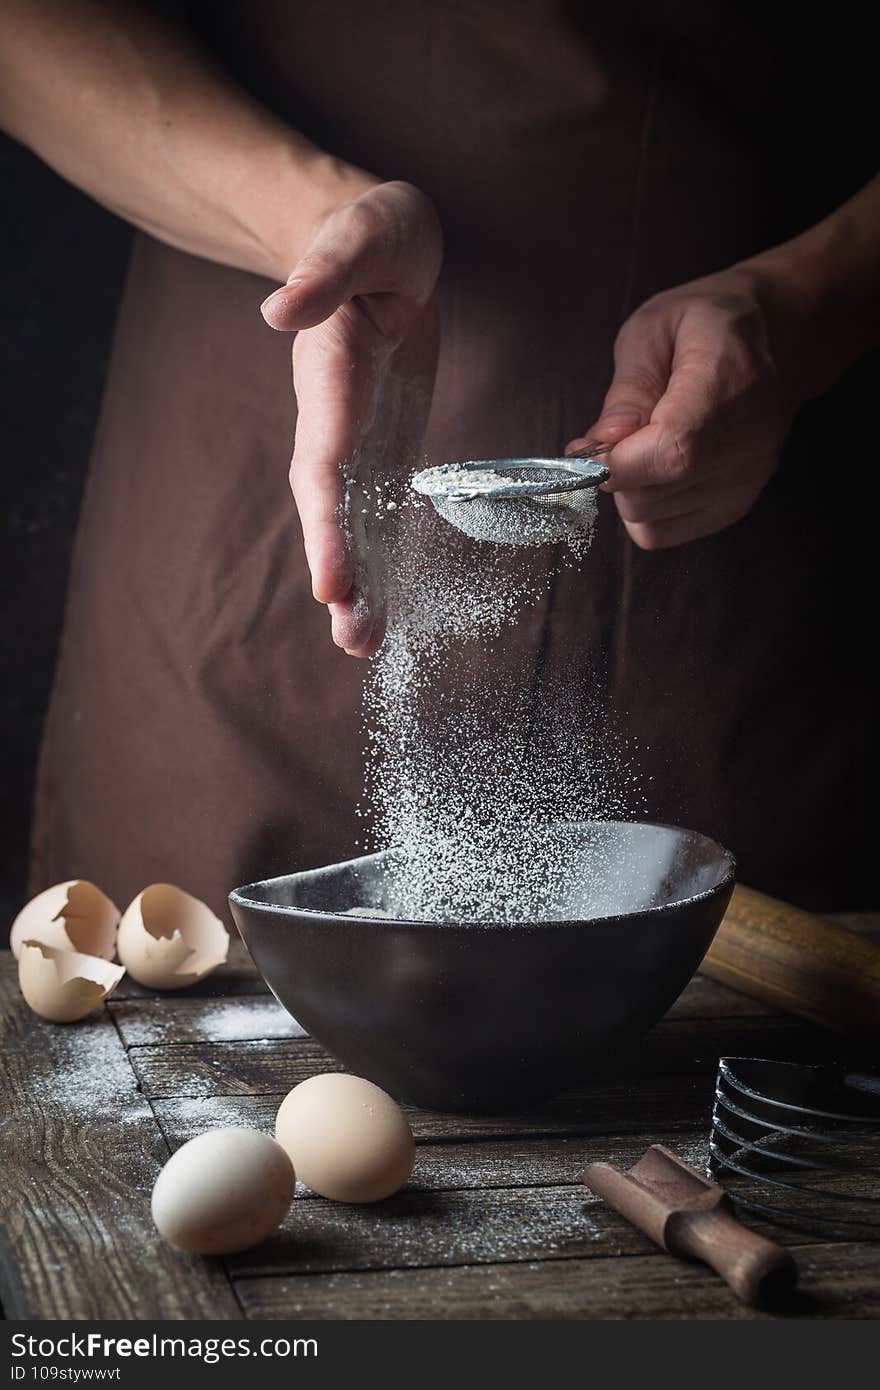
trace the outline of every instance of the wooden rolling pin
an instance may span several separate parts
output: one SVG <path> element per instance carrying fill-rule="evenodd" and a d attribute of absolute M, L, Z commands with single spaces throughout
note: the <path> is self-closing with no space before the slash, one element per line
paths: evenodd
<path fill-rule="evenodd" d="M 880 944 L 822 918 L 738 884 L 718 932 L 700 968 L 701 974 L 777 1008 L 841 1032 L 880 1032 Z"/>

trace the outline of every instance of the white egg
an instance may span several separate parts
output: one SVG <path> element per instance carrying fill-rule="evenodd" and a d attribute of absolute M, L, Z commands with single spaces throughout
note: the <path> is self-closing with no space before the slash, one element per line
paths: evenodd
<path fill-rule="evenodd" d="M 152 1196 L 152 1218 L 163 1237 L 180 1249 L 204 1255 L 229 1254 L 252 1247 L 268 1237 L 281 1223 L 294 1196 L 296 1179 L 292 1163 L 282 1148 L 269 1136 L 250 1129 L 232 1128 L 210 1131 L 184 1144 L 167 1162 L 156 1181 Z"/>
<path fill-rule="evenodd" d="M 10 945 L 14 956 L 18 958 L 24 941 L 39 941 L 56 948 L 78 952 L 111 960 L 115 954 L 117 925 L 120 919 L 119 909 L 95 884 L 84 880 L 72 880 L 50 887 L 35 897 L 20 911 L 11 928 Z"/>
<path fill-rule="evenodd" d="M 119 958 L 135 980 L 148 987 L 158 989 L 179 989 L 194 984 L 227 959 L 230 936 L 223 924 L 203 902 L 171 884 L 153 884 L 139 893 L 123 914 L 119 927 L 117 946 Z"/>
<path fill-rule="evenodd" d="M 364 1203 L 384 1199 L 399 1190 L 408 1179 L 414 1161 L 414 1138 L 401 1109 L 389 1095 L 368 1080 L 344 1074 L 327 1074 L 312 1077 L 296 1086 L 283 1101 L 276 1118 L 276 1138 L 290 1156 L 299 1178 L 319 1195 L 343 1202 Z"/>
<path fill-rule="evenodd" d="M 39 941 L 26 941 L 21 944 L 19 960 L 19 982 L 22 993 L 30 1008 L 42 1018 L 58 1023 L 75 1022 L 93 1012 L 116 987 L 126 972 L 124 967 L 112 964 L 101 958 L 51 946 Z"/>

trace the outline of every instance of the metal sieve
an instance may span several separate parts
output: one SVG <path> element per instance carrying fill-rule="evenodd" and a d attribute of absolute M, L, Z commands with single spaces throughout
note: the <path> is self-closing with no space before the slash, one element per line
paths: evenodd
<path fill-rule="evenodd" d="M 592 444 L 568 457 L 534 457 L 449 463 L 422 470 L 411 479 L 414 491 L 429 498 L 440 516 L 472 539 L 503 545 L 538 545 L 562 540 L 589 537 L 596 511 L 596 488 L 610 477 L 609 470 L 596 457 L 611 450 L 611 445 Z"/>

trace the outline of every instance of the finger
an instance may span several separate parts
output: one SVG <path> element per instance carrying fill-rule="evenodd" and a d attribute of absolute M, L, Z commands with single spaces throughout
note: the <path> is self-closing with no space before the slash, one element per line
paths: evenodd
<path fill-rule="evenodd" d="M 700 450 L 700 439 L 707 431 L 715 403 L 711 373 L 691 361 L 673 368 L 667 389 L 653 410 L 649 423 L 617 444 L 609 461 L 611 477 L 605 488 L 612 492 L 625 492 L 644 487 L 686 486 L 718 469 L 717 459 Z"/>
<path fill-rule="evenodd" d="M 566 452 L 582 447 L 590 441 L 616 445 L 648 423 L 667 386 L 673 358 L 675 320 L 673 316 L 638 312 L 624 324 L 617 337 L 614 350 L 615 371 L 611 384 L 605 396 L 600 416 L 584 436 L 572 441 L 567 447 Z"/>
<path fill-rule="evenodd" d="M 261 306 L 262 317 L 274 328 L 285 331 L 312 327 L 328 318 L 338 306 L 360 292 L 374 292 L 389 288 L 383 281 L 380 249 L 381 235 L 381 214 L 371 207 L 368 200 L 358 200 L 335 213 L 322 224 L 304 256 L 300 260 L 285 285 L 268 296 Z"/>
<path fill-rule="evenodd" d="M 648 551 L 671 548 L 713 535 L 742 519 L 750 510 L 754 497 L 749 497 L 733 502 L 727 499 L 719 506 L 703 507 L 670 519 L 645 523 L 624 523 L 629 536 L 639 548 Z"/>
<path fill-rule="evenodd" d="M 302 260 L 290 281 L 267 298 L 261 306 L 262 316 L 269 325 L 278 331 L 297 331 L 319 325 L 327 320 L 341 305 L 358 296 L 364 296 L 368 305 L 368 314 L 375 331 L 394 342 L 398 341 L 418 309 L 417 303 L 375 287 L 380 277 L 371 277 L 364 268 L 369 263 L 367 258 L 358 263 L 338 263 L 316 256 Z"/>
<path fill-rule="evenodd" d="M 354 569 L 347 535 L 343 528 L 346 498 L 346 476 L 351 472 L 357 449 L 372 420 L 375 393 L 374 362 L 354 344 L 359 332 L 357 309 L 348 305 L 328 323 L 297 339 L 294 349 L 294 380 L 298 412 L 290 481 L 302 525 L 304 542 L 316 600 L 323 603 L 340 602 L 348 596 L 354 579 Z"/>
<path fill-rule="evenodd" d="M 615 493 L 614 500 L 618 512 L 623 522 L 648 523 L 669 520 L 722 502 L 726 498 L 745 496 L 750 489 L 740 476 L 727 486 L 721 486 L 717 478 L 700 479 L 697 483 L 656 487 L 648 487 Z"/>
<path fill-rule="evenodd" d="M 373 655 L 381 645 L 382 633 L 380 626 L 365 604 L 360 602 L 354 591 L 345 601 L 329 604 L 333 642 L 351 656 L 366 657 Z"/>
<path fill-rule="evenodd" d="M 774 472 L 778 462 L 777 456 L 770 454 L 757 454 L 747 459 L 719 450 L 714 457 L 711 472 L 702 470 L 698 482 L 639 488 L 615 493 L 614 499 L 619 514 L 625 522 L 646 523 L 668 520 L 699 509 L 727 505 L 735 507 L 741 502 L 756 498 Z"/>
<path fill-rule="evenodd" d="M 691 496 L 700 485 L 689 482 L 678 484 L 670 484 L 664 488 L 652 487 L 640 487 L 614 493 L 614 501 L 623 520 L 644 521 L 659 519 L 661 515 L 674 515 L 686 510 L 692 510 L 693 506 L 682 506 L 679 499 Z"/>
<path fill-rule="evenodd" d="M 399 241 L 406 235 L 396 226 L 392 208 L 380 203 L 374 194 L 369 194 L 337 211 L 324 223 L 285 284 L 266 298 L 260 309 L 267 324 L 283 332 L 312 327 L 325 321 L 342 304 L 358 296 L 369 296 L 369 312 L 378 333 L 398 339 L 426 296 L 420 293 L 421 282 L 425 277 L 424 268 L 403 253 Z"/>
<path fill-rule="evenodd" d="M 344 504 L 345 484 L 343 469 L 337 461 L 329 463 L 325 460 L 303 463 L 303 451 L 298 445 L 295 449 L 290 475 L 291 487 L 301 523 L 305 552 L 312 580 L 312 592 L 318 602 L 328 604 L 344 600 L 350 593 L 354 578 L 354 566 L 347 538 L 340 524 Z"/>

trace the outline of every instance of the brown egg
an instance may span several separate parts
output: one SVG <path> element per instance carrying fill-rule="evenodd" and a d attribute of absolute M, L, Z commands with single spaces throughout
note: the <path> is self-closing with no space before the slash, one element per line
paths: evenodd
<path fill-rule="evenodd" d="M 10 945 L 14 955 L 18 959 L 23 941 L 40 941 L 49 946 L 112 960 L 115 953 L 117 926 L 121 917 L 118 908 L 95 884 L 84 880 L 72 880 L 53 886 L 33 898 L 19 913 L 11 928 Z"/>
<path fill-rule="evenodd" d="M 414 1161 L 414 1141 L 411 1129 L 398 1105 L 390 1096 L 367 1079 L 341 1074 L 329 1074 L 312 1077 L 296 1086 L 283 1101 L 276 1118 L 276 1138 L 289 1155 L 299 1178 L 318 1194 L 341 1202 L 364 1203 L 380 1201 L 398 1191 L 408 1179 Z"/>
<path fill-rule="evenodd" d="M 21 944 L 19 960 L 19 982 L 22 993 L 30 1008 L 41 1017 L 52 1022 L 66 1023 L 79 1020 L 91 1013 L 112 993 L 125 973 L 124 967 L 111 964 L 101 958 L 51 946 L 39 941 L 26 941 Z"/>
<path fill-rule="evenodd" d="M 171 884 L 154 884 L 142 891 L 127 908 L 120 921 L 117 944 L 119 958 L 134 979 L 146 986 L 157 989 L 180 989 L 197 982 L 226 960 L 229 944 L 229 934 L 223 924 L 203 902 Z"/>

